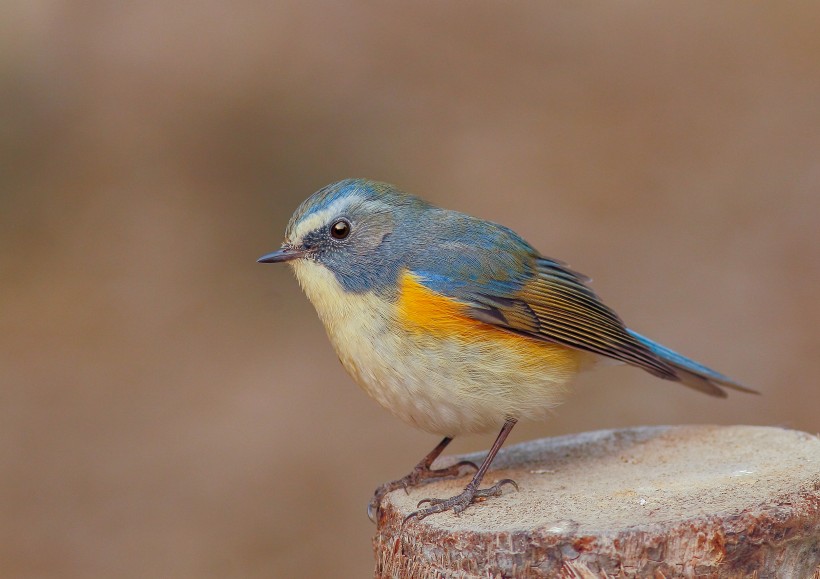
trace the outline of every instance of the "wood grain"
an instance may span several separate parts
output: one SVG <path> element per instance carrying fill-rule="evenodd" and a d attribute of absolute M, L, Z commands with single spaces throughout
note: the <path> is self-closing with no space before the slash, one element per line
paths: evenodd
<path fill-rule="evenodd" d="M 377 578 L 616 577 L 820 577 L 820 438 L 803 432 L 777 428 L 742 426 L 680 426 L 601 431 L 528 442 L 502 450 L 484 481 L 486 485 L 504 477 L 517 480 L 521 491 L 505 490 L 504 495 L 471 507 L 459 517 L 449 512 L 410 522 L 401 529 L 401 522 L 422 497 L 447 497 L 460 491 L 469 478 L 436 482 L 409 492 L 396 491 L 385 497 L 374 543 Z M 480 460 L 481 454 L 441 458 L 441 466 L 457 460 Z"/>

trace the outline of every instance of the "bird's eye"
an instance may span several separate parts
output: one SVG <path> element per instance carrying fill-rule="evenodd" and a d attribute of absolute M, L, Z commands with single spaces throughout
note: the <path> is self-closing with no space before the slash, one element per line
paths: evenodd
<path fill-rule="evenodd" d="M 349 235 L 351 229 L 351 225 L 348 221 L 340 219 L 331 225 L 330 230 L 332 237 L 339 240 L 344 239 Z"/>

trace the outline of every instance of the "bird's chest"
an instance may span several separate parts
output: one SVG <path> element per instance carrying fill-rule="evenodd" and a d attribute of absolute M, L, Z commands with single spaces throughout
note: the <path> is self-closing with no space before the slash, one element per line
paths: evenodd
<path fill-rule="evenodd" d="M 365 392 L 386 408 L 403 419 L 418 425 L 426 410 L 417 408 L 427 392 L 420 384 L 429 377 L 431 357 L 436 357 L 436 352 L 424 347 L 400 328 L 396 304 L 373 293 L 349 293 L 325 267 L 312 262 L 304 261 L 294 265 L 296 276 L 323 323 L 332 344 L 343 366 Z M 420 406 L 431 406 L 429 401 Z M 419 413 L 418 419 L 412 418 Z"/>
<path fill-rule="evenodd" d="M 316 309 L 341 362 L 360 387 L 381 405 L 403 420 L 426 431 L 448 435 L 489 430 L 499 427 L 506 417 L 536 416 L 555 404 L 561 387 L 577 369 L 578 363 L 574 353 L 564 348 L 518 337 L 482 323 L 464 319 L 450 306 L 419 288 L 400 282 L 398 299 L 391 301 L 372 293 L 348 293 L 326 268 L 311 262 L 303 262 L 295 266 L 297 278 Z"/>

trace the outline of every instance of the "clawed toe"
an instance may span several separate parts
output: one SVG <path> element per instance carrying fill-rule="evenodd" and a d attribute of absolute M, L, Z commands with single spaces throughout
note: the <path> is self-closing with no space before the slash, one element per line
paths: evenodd
<path fill-rule="evenodd" d="M 420 469 L 416 471 L 408 478 L 407 477 L 401 481 L 406 494 L 409 494 L 409 489 L 430 480 L 452 477 L 458 477 L 463 476 L 462 467 L 467 467 L 477 471 L 479 466 L 470 461 L 461 461 L 448 467 L 437 469 Z"/>
<path fill-rule="evenodd" d="M 502 479 L 492 486 L 484 489 L 476 489 L 470 485 L 459 494 L 447 499 L 429 498 L 425 498 L 418 502 L 417 509 L 423 505 L 430 505 L 426 508 L 417 510 L 407 516 L 402 522 L 402 526 L 413 518 L 421 520 L 430 515 L 451 510 L 457 515 L 466 510 L 469 505 L 478 502 L 482 502 L 493 496 L 500 496 L 504 485 L 512 485 L 518 492 L 519 488 L 516 482 L 511 479 Z"/>
<path fill-rule="evenodd" d="M 408 495 L 410 488 L 424 484 L 428 481 L 451 477 L 459 477 L 465 475 L 464 468 L 478 471 L 479 466 L 470 461 L 461 461 L 447 467 L 439 469 L 431 469 L 430 466 L 450 439 L 446 439 L 418 464 L 409 474 L 402 478 L 382 485 L 377 488 L 367 508 L 367 513 L 370 520 L 376 524 L 381 502 L 384 496 L 390 492 L 403 488 Z"/>
<path fill-rule="evenodd" d="M 469 461 L 461 461 L 446 468 L 434 470 L 429 467 L 451 440 L 451 437 L 445 437 L 414 469 L 411 473 L 402 479 L 380 486 L 368 507 L 368 515 L 375 523 L 378 516 L 381 499 L 387 492 L 400 488 L 407 490 L 408 486 L 414 486 L 428 479 L 461 475 L 461 467 L 468 467 L 476 471 L 470 482 L 460 494 L 446 499 L 426 498 L 417 503 L 417 510 L 405 517 L 402 523 L 402 528 L 411 518 L 422 519 L 433 514 L 452 510 L 457 516 L 475 502 L 483 502 L 489 497 L 502 495 L 502 486 L 509 484 L 518 490 L 518 485 L 512 479 L 504 479 L 485 489 L 478 488 L 487 470 L 516 422 L 516 418 L 507 418 L 495 441 L 480 467 Z M 430 505 L 426 508 L 420 509 L 421 505 Z"/>
<path fill-rule="evenodd" d="M 425 504 L 435 505 L 439 504 L 443 502 L 448 499 L 426 498 L 419 501 L 416 506 L 418 508 Z"/>
<path fill-rule="evenodd" d="M 520 491 L 518 484 L 512 479 L 507 478 L 499 481 L 491 487 L 477 491 L 477 493 L 483 493 L 492 491 L 493 494 L 486 495 L 488 496 L 500 496 L 502 493 L 501 488 L 505 485 L 510 485 L 514 487 L 516 491 Z"/>
<path fill-rule="evenodd" d="M 374 496 L 368 504 L 367 509 L 367 515 L 370 521 L 374 524 L 378 522 L 378 514 L 380 506 L 381 497 Z"/>

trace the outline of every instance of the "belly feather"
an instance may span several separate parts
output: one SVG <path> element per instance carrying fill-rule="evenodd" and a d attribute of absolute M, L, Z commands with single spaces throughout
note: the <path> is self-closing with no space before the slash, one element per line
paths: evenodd
<path fill-rule="evenodd" d="M 425 288 L 408 273 L 403 276 L 398 301 L 392 302 L 373 293 L 353 294 L 344 291 L 330 272 L 320 265 L 312 264 L 297 269 L 297 276 L 323 322 L 341 362 L 363 390 L 399 418 L 423 430 L 444 435 L 455 435 L 466 432 L 481 432 L 498 428 L 506 418 L 543 418 L 563 397 L 566 385 L 579 370 L 589 354 L 508 332 L 467 316 L 462 305 Z"/>

